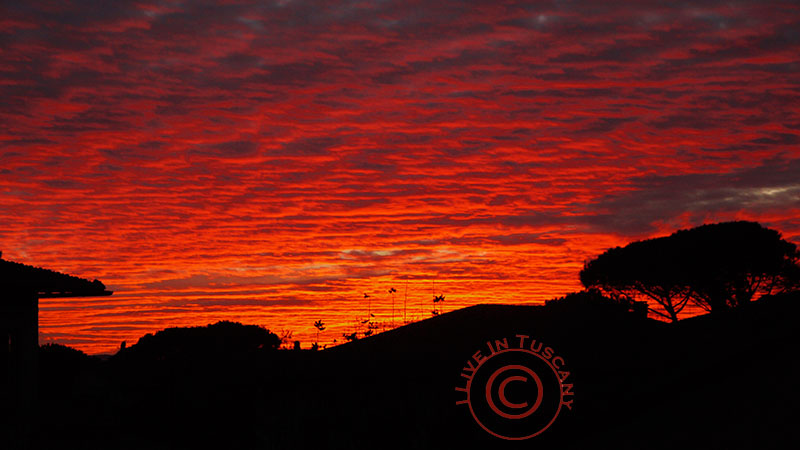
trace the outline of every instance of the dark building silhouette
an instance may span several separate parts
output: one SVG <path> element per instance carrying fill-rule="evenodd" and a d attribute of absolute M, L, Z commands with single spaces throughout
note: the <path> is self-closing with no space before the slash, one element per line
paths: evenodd
<path fill-rule="evenodd" d="M 36 402 L 38 337 L 38 298 L 105 296 L 113 294 L 99 280 L 91 281 L 49 270 L 4 260 L 0 251 L 0 353 L 0 403 L 10 417 L 3 421 L 2 439 L 8 441 L 0 443 L 0 448 L 14 448 L 23 446 L 31 427 Z"/>

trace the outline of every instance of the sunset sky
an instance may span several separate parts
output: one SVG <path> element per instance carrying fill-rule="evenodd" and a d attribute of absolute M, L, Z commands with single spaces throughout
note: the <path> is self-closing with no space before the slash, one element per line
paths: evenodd
<path fill-rule="evenodd" d="M 431 316 L 433 294 L 445 294 L 444 311 L 484 302 L 536 303 L 580 289 L 578 274 L 583 262 L 609 247 L 703 223 L 735 219 L 756 220 L 800 244 L 800 5 L 796 2 L 514 1 L 146 1 L 4 2 L 0 9 L 0 248 L 4 258 L 102 281 L 115 293 L 110 297 L 40 301 L 40 342 L 60 342 L 91 353 L 108 352 L 167 326 L 202 325 L 224 319 L 294 332 L 305 348 L 315 337 L 314 320 L 329 324 L 320 341 L 340 340 L 367 313 L 366 292 L 377 321 L 392 321 L 389 288 L 395 287 L 395 325 L 402 320 L 403 299 L 407 296 L 406 319 Z"/>

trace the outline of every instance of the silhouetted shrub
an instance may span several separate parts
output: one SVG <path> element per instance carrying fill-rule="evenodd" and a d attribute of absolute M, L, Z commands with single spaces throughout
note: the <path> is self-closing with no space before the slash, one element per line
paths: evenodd
<path fill-rule="evenodd" d="M 280 346 L 281 340 L 277 335 L 262 327 L 255 325 L 244 325 L 239 323 L 227 321 L 221 321 L 211 325 L 192 327 L 175 327 L 162 330 L 154 334 L 147 334 L 138 340 L 136 344 L 120 351 L 117 355 L 159 360 L 177 360 L 200 356 L 206 359 L 212 357 L 229 357 L 248 352 L 259 350 L 275 350 Z"/>
<path fill-rule="evenodd" d="M 49 343 L 39 347 L 39 374 L 40 392 L 45 397 L 49 398 L 54 396 L 61 397 L 72 391 L 81 378 L 85 378 L 88 371 L 93 370 L 100 361 L 97 357 L 90 356 L 79 350 L 61 344 Z"/>
<path fill-rule="evenodd" d="M 630 314 L 642 318 L 647 317 L 647 304 L 644 302 L 635 301 L 627 297 L 622 296 L 613 298 L 605 295 L 597 289 L 592 288 L 585 291 L 571 293 L 555 299 L 546 301 L 545 304 L 548 309 L 579 313 L 586 312 L 600 311 L 605 312 Z"/>
<path fill-rule="evenodd" d="M 39 354 L 41 361 L 52 361 L 55 363 L 64 363 L 74 361 L 82 361 L 90 358 L 87 354 L 80 350 L 64 345 L 56 343 L 48 343 L 41 346 L 40 345 Z"/>

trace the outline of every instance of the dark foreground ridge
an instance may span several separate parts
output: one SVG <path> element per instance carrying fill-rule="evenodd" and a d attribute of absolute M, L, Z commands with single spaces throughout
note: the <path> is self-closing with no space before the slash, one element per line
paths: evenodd
<path fill-rule="evenodd" d="M 797 441 L 793 413 L 799 395 L 795 385 L 800 374 L 796 353 L 800 299 L 797 293 L 765 298 L 726 314 L 699 316 L 672 325 L 644 318 L 641 314 L 602 304 L 530 306 L 481 305 L 459 310 L 368 338 L 320 352 L 277 350 L 273 336 L 228 323 L 218 328 L 196 327 L 199 331 L 156 334 L 104 361 L 60 346 L 45 346 L 41 352 L 40 404 L 35 447 L 97 449 L 181 448 L 353 449 L 372 448 L 636 448 L 763 448 Z M 462 369 L 478 350 L 488 355 L 486 341 L 525 334 L 551 347 L 566 361 L 574 388 L 574 408 L 561 414 L 549 429 L 526 442 L 496 439 L 477 426 L 455 387 L 463 385 Z M 220 340 L 207 337 L 216 330 L 238 337 Z"/>

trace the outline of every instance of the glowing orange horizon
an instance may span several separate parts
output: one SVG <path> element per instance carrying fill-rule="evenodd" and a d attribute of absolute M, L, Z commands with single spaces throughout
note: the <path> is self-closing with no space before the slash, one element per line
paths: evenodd
<path fill-rule="evenodd" d="M 346 272 L 361 263 L 355 258 L 334 264 L 323 258 L 315 265 L 336 271 L 315 274 L 278 284 L 261 267 L 231 272 L 207 265 L 185 263 L 184 270 L 150 271 L 151 277 L 140 275 L 135 279 L 114 278 L 112 273 L 137 270 L 123 264 L 88 274 L 101 279 L 116 293 L 111 297 L 56 299 L 41 299 L 40 304 L 40 323 L 41 343 L 56 342 L 67 344 L 90 353 L 114 353 L 124 339 L 130 345 L 143 335 L 168 327 L 205 325 L 222 319 L 263 326 L 278 334 L 292 331 L 292 341 L 299 340 L 305 349 L 318 338 L 313 322 L 322 320 L 327 328 L 319 334 L 320 346 L 344 342 L 343 335 L 357 331 L 361 336 L 367 327 L 361 323 L 371 312 L 380 332 L 411 322 L 432 317 L 434 295 L 445 295 L 445 301 L 436 307 L 443 312 L 483 303 L 516 304 L 537 304 L 582 289 L 576 277 L 584 261 L 609 247 L 627 243 L 596 236 L 597 251 L 572 252 L 564 246 L 519 245 L 513 250 L 463 248 L 464 265 L 475 266 L 502 255 L 507 262 L 470 273 L 451 260 L 447 266 L 451 273 L 366 274 L 363 278 L 336 278 L 336 273 Z M 394 264 L 387 262 L 374 270 L 389 272 L 405 267 L 413 267 L 413 263 L 386 251 L 387 258 L 396 260 Z M 526 270 L 528 278 L 518 278 L 517 264 L 523 267 L 533 258 L 547 261 L 553 266 L 534 272 L 532 267 Z M 60 265 L 55 261 L 44 264 L 86 276 L 85 267 Z M 703 312 L 689 305 L 681 316 L 685 318 Z M 452 259 L 459 251 L 451 248 L 441 253 Z M 196 273 L 178 279 L 170 278 L 173 273 Z M 392 286 L 397 290 L 393 298 L 389 290 Z M 211 273 L 218 273 L 218 279 L 212 279 Z M 221 265 L 229 262 L 223 257 Z"/>

